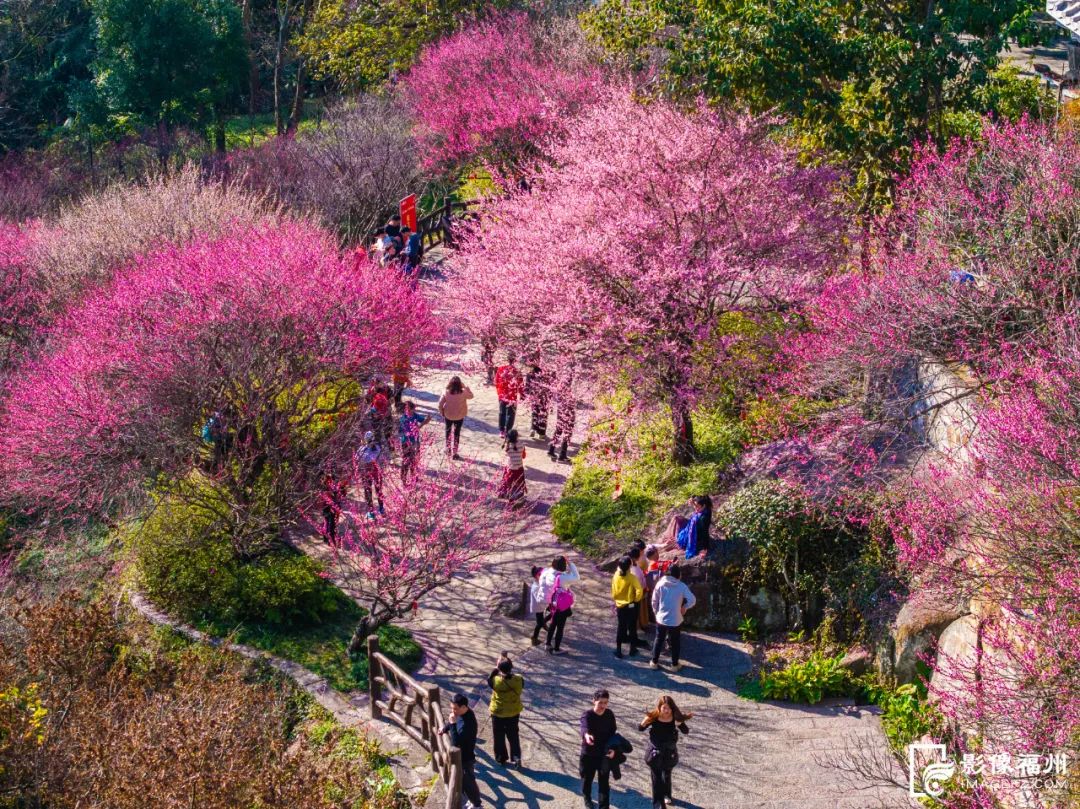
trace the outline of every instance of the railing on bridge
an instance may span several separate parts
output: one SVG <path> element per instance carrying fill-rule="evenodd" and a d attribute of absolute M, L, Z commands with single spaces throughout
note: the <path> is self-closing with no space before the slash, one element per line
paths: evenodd
<path fill-rule="evenodd" d="M 465 202 L 451 202 L 447 200 L 444 205 L 418 219 L 417 224 L 417 229 L 425 249 L 438 244 L 453 246 L 453 238 L 456 221 L 475 203 Z"/>
<path fill-rule="evenodd" d="M 445 722 L 440 701 L 440 690 L 437 686 L 421 684 L 410 676 L 379 651 L 378 636 L 372 635 L 367 638 L 369 677 L 370 710 L 372 719 L 386 719 L 397 725 L 412 739 L 430 753 L 433 769 L 446 786 L 447 794 L 445 809 L 461 809 L 462 772 L 461 753 L 458 747 L 451 746 L 448 735 L 437 733 Z"/>

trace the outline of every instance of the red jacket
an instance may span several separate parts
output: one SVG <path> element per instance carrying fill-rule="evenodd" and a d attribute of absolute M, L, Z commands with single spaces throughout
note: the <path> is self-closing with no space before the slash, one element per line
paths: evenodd
<path fill-rule="evenodd" d="M 523 378 L 521 373 L 514 365 L 506 365 L 498 368 L 495 377 L 495 385 L 498 398 L 501 402 L 516 403 L 521 395 L 523 387 Z"/>

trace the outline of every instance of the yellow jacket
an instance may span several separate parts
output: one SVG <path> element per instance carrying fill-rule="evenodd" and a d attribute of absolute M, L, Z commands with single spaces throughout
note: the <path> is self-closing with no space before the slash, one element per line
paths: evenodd
<path fill-rule="evenodd" d="M 640 601 L 644 595 L 644 591 L 639 581 L 631 570 L 624 575 L 617 569 L 612 579 L 611 593 L 617 607 L 623 607 Z"/>

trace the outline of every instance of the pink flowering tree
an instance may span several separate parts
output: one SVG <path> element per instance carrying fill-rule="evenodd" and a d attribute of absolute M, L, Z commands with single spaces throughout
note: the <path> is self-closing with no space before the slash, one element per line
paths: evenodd
<path fill-rule="evenodd" d="M 369 265 L 362 256 L 341 256 L 329 234 L 302 224 L 283 223 L 274 228 L 244 229 L 141 257 L 57 321 L 46 338 L 47 352 L 24 366 L 12 381 L 3 414 L 0 469 L 6 498 L 56 517 L 117 519 L 136 513 L 155 492 L 194 499 L 219 512 L 241 554 L 253 554 L 298 520 L 298 509 L 316 494 L 322 470 L 349 457 L 361 428 L 363 384 L 372 373 L 387 374 L 397 356 L 423 357 L 440 331 L 422 298 L 399 278 Z"/>
<path fill-rule="evenodd" d="M 6 375 L 41 324 L 44 300 L 39 276 L 29 259 L 28 251 L 33 228 L 0 222 L 0 378 Z"/>
<path fill-rule="evenodd" d="M 347 592 L 367 608 L 368 613 L 356 628 L 349 650 L 360 651 L 367 636 L 385 623 L 408 615 L 430 593 L 451 583 L 453 577 L 472 573 L 513 536 L 524 517 L 494 498 L 496 481 L 448 464 L 441 450 L 425 440 L 417 460 L 420 473 L 405 483 L 389 463 L 382 467 L 380 484 L 372 486 L 371 497 L 385 508 L 375 519 L 368 519 L 364 495 L 365 469 L 354 459 L 341 474 L 350 483 L 350 496 L 343 502 L 340 519 L 333 537 L 327 536 L 321 513 L 313 512 L 311 522 L 329 542 L 328 574 Z"/>
<path fill-rule="evenodd" d="M 850 443 L 852 435 L 894 435 L 894 448 L 922 438 L 918 429 L 962 405 L 965 418 L 954 426 L 952 446 L 921 447 L 926 454 L 903 490 L 906 497 L 887 513 L 901 557 L 917 584 L 942 588 L 971 600 L 978 640 L 977 655 L 938 655 L 931 692 L 942 712 L 963 729 L 978 731 L 984 751 L 1020 753 L 1076 752 L 1080 731 L 1080 630 L 1074 618 L 1080 595 L 1077 493 L 1080 482 L 1080 322 L 1077 247 L 1080 242 L 1080 144 L 1075 135 L 1024 122 L 985 129 L 981 138 L 921 152 L 891 214 L 876 229 L 865 268 L 831 279 L 804 308 L 805 332 L 786 341 L 788 365 L 777 381 L 781 388 L 831 401 L 827 422 L 815 428 L 819 435 Z M 853 453 L 866 473 L 883 466 L 891 452 L 867 441 Z M 1017 785 L 1000 782 L 991 791 L 1006 797 Z"/>
<path fill-rule="evenodd" d="M 418 146 L 428 166 L 457 166 L 479 160 L 488 166 L 497 180 L 514 182 L 526 174 L 542 153 L 541 142 L 570 130 L 575 113 L 598 98 L 603 88 L 600 71 L 577 58 L 545 48 L 545 41 L 524 14 L 515 14 L 473 25 L 426 48 L 403 81 L 403 90 L 418 122 Z"/>
<path fill-rule="evenodd" d="M 456 311 L 476 333 L 494 329 L 524 357 L 538 351 L 547 366 L 573 367 L 604 389 L 627 388 L 633 395 L 633 413 L 648 415 L 659 407 L 669 411 L 675 430 L 674 459 L 685 464 L 695 455 L 690 411 L 740 337 L 724 332 L 725 319 L 736 313 L 747 318 L 767 318 L 787 310 L 813 291 L 836 257 L 842 227 L 833 202 L 833 172 L 800 166 L 793 150 L 770 136 L 770 122 L 718 112 L 703 106 L 687 111 L 660 101 L 640 105 L 624 90 L 584 112 L 564 140 L 551 144 L 552 165 L 542 168 L 530 190 L 491 202 L 453 261 L 450 288 Z"/>

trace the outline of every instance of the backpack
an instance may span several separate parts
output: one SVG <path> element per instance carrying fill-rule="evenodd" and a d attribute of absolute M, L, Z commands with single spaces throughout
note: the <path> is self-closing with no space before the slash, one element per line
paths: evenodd
<path fill-rule="evenodd" d="M 555 582 L 555 588 L 552 594 L 550 602 L 555 612 L 562 612 L 570 609 L 573 605 L 574 601 L 574 594 L 569 590 L 561 588 L 561 576 L 557 574 Z"/>
<path fill-rule="evenodd" d="M 202 428 L 201 435 L 202 441 L 205 443 L 210 444 L 214 442 L 214 435 L 215 419 L 211 416 L 206 422 Z"/>

